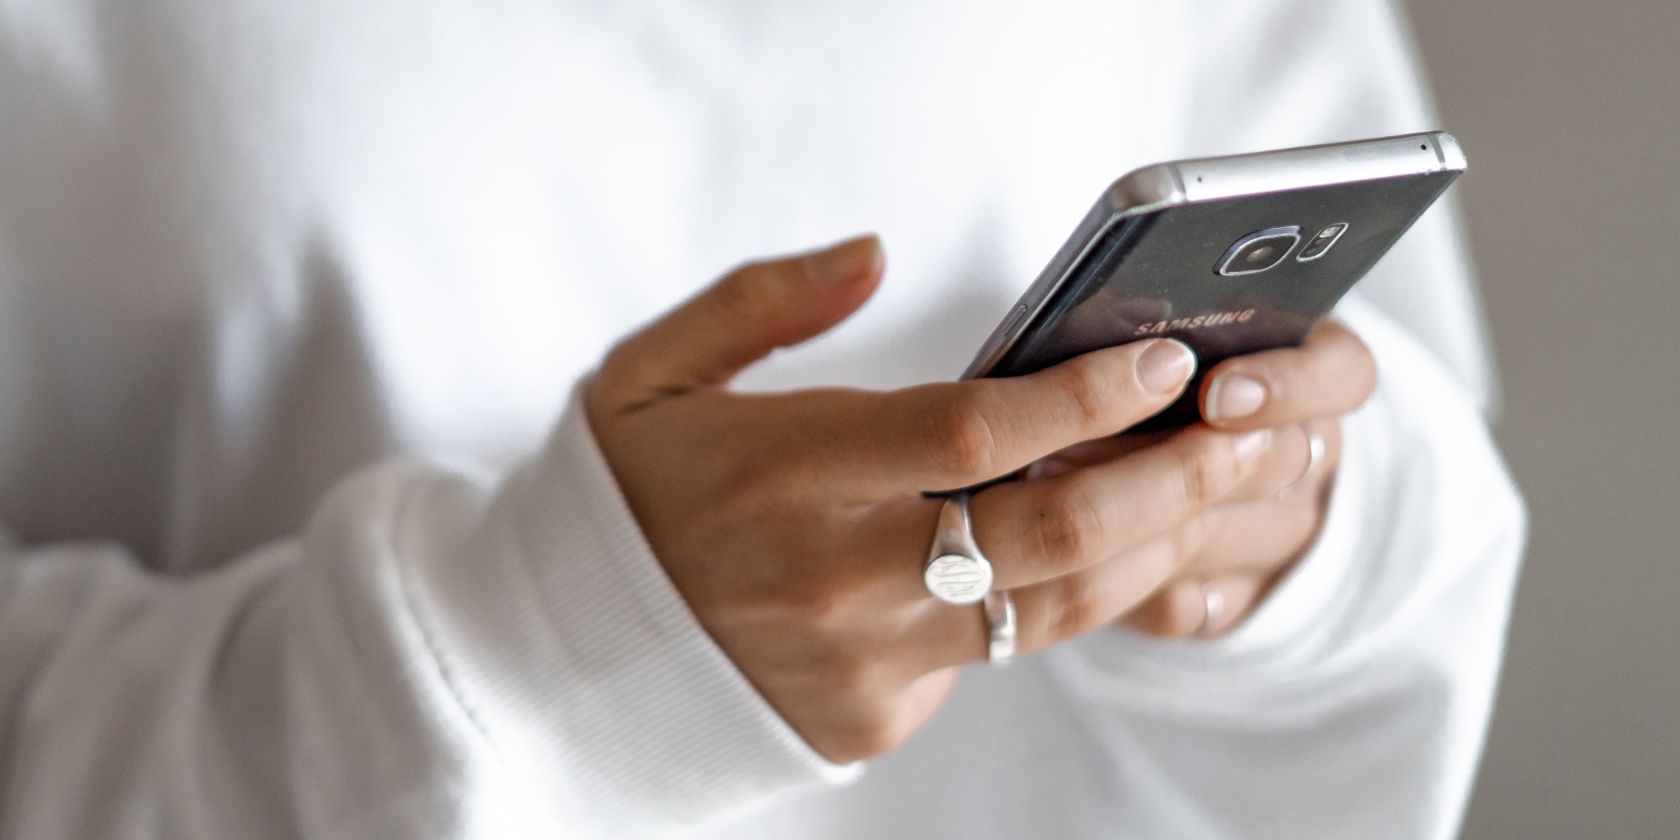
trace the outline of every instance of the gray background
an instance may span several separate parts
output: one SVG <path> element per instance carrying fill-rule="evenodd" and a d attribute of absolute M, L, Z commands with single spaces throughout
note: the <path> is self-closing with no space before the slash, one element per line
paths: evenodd
<path fill-rule="evenodd" d="M 1472 165 L 1460 187 L 1504 377 L 1505 407 L 1498 434 L 1532 511 L 1531 543 L 1521 581 L 1498 711 L 1465 833 L 1468 838 L 1680 838 L 1680 441 L 1680 350 L 1676 346 L 1680 314 L 1680 3 L 1675 0 L 1528 0 L 1520 3 L 1408 0 L 1420 48 L 1433 77 L 1445 127 L 1462 138 Z"/>

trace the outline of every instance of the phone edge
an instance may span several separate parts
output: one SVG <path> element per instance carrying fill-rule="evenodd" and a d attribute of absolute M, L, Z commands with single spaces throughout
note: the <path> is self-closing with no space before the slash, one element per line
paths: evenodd
<path fill-rule="evenodd" d="M 1016 341 L 1039 316 L 1045 306 L 1065 284 L 1076 268 L 1114 228 L 1126 220 L 1161 209 L 1185 203 L 1183 185 L 1170 164 L 1157 163 L 1131 171 L 1111 184 L 1058 250 L 1050 262 L 1006 314 L 981 347 L 960 378 L 965 380 L 982 377 L 1013 347 Z"/>
<path fill-rule="evenodd" d="M 1169 163 L 1183 186 L 1187 204 L 1255 196 L 1307 187 L 1326 186 L 1451 171 L 1462 172 L 1468 163 L 1455 137 L 1445 132 L 1434 131 L 1356 141 L 1316 145 L 1248 154 L 1189 159 Z"/>

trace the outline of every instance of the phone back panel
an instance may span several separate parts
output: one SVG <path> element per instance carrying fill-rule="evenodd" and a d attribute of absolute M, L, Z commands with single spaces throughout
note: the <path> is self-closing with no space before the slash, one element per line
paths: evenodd
<path fill-rule="evenodd" d="M 1108 228 L 1031 321 L 1015 326 L 1021 336 L 982 376 L 1011 376 L 1032 372 L 1091 351 L 1146 338 L 1169 337 L 1185 342 L 1197 353 L 1201 373 L 1225 358 L 1277 347 L 1298 345 L 1314 325 L 1390 248 L 1453 181 L 1458 172 L 1442 171 L 1176 205 L 1122 219 Z M 1221 259 L 1237 240 L 1258 230 L 1298 225 L 1302 239 L 1276 267 L 1257 273 L 1225 277 L 1216 271 Z M 1194 422 L 1200 374 L 1183 399 L 1139 428 L 1161 428 Z M 1296 258 L 1313 234 L 1336 222 L 1349 225 L 1332 248 L 1316 260 L 1301 261 Z"/>

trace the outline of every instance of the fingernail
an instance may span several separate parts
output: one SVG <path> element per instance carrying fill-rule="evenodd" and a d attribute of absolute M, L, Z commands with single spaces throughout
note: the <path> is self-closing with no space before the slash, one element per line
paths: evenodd
<path fill-rule="evenodd" d="M 1207 400 L 1208 419 L 1215 421 L 1227 421 L 1250 416 L 1257 412 L 1265 402 L 1267 395 L 1264 385 L 1254 378 L 1240 374 L 1232 373 L 1217 377 L 1210 388 Z"/>
<path fill-rule="evenodd" d="M 1269 428 L 1242 433 L 1233 442 L 1235 452 L 1239 460 L 1245 465 L 1251 465 L 1257 460 L 1268 444 L 1271 436 Z"/>
<path fill-rule="evenodd" d="M 1195 356 L 1187 346 L 1180 342 L 1168 339 L 1154 341 L 1137 360 L 1138 376 L 1144 387 L 1154 393 L 1159 394 L 1177 391 L 1187 382 L 1195 368 Z"/>
<path fill-rule="evenodd" d="M 807 254 L 804 259 L 807 276 L 815 283 L 821 285 L 839 284 L 879 269 L 882 259 L 882 253 L 877 235 L 865 234 Z"/>

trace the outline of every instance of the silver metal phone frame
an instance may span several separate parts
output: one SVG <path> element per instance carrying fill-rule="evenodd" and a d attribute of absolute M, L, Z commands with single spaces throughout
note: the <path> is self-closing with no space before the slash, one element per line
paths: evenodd
<path fill-rule="evenodd" d="M 977 378 L 989 372 L 1038 319 L 1046 305 L 1107 233 L 1127 219 L 1172 207 L 1308 188 L 1441 172 L 1463 171 L 1468 164 L 1457 139 L 1447 132 L 1430 132 L 1238 155 L 1185 160 L 1146 166 L 1124 175 L 1111 185 L 1023 296 L 1028 310 L 1023 317 L 1015 314 L 1020 304 L 1012 307 L 962 375 L 963 379 Z"/>

